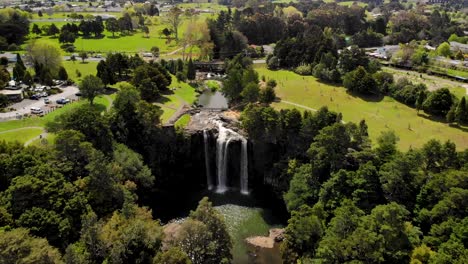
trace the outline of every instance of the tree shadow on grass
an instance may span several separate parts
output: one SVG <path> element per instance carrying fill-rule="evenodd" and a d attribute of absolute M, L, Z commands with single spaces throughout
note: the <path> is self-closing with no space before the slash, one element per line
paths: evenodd
<path fill-rule="evenodd" d="M 346 93 L 351 96 L 355 98 L 359 98 L 367 102 L 381 102 L 384 98 L 385 96 L 382 94 L 376 94 L 368 95 L 352 92 L 351 92 L 347 90 Z"/>
<path fill-rule="evenodd" d="M 157 103 L 164 104 L 171 101 L 171 100 L 163 95 L 161 95 L 158 99 L 153 102 Z"/>
<path fill-rule="evenodd" d="M 110 95 L 118 92 L 118 89 L 111 87 L 107 87 L 105 88 L 103 93 L 106 95 Z"/>
<path fill-rule="evenodd" d="M 447 123 L 445 118 L 440 116 L 429 115 L 424 113 L 417 113 L 418 116 L 431 121 L 440 123 L 445 124 L 453 128 L 455 128 L 463 132 L 468 132 L 468 127 L 464 126 L 460 126 L 459 124 L 453 123 Z"/>
<path fill-rule="evenodd" d="M 106 111 L 107 109 L 107 107 L 105 105 L 96 103 L 95 101 L 92 106 L 92 108 L 100 112 Z"/>
<path fill-rule="evenodd" d="M 119 39 L 122 37 L 120 36 L 107 36 L 108 39 Z"/>

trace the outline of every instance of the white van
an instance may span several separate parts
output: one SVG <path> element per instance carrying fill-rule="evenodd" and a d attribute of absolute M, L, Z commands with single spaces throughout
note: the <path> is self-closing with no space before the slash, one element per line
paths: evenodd
<path fill-rule="evenodd" d="M 38 107 L 31 107 L 30 110 L 31 108 L 31 113 L 34 114 L 38 114 L 40 115 L 44 113 L 42 109 Z"/>

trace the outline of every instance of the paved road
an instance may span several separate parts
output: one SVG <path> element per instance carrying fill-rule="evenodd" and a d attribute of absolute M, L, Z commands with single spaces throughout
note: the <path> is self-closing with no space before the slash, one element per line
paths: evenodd
<path fill-rule="evenodd" d="M 32 107 L 38 107 L 46 111 L 49 108 L 45 104 L 42 98 L 39 100 L 34 100 L 26 99 L 18 103 L 14 104 L 9 107 L 16 109 L 16 111 L 8 112 L 4 113 L 0 113 L 0 121 L 5 121 L 13 119 L 16 119 L 17 115 L 29 114 L 31 110 L 29 109 Z M 64 92 L 46 97 L 53 103 L 57 100 L 62 97 L 72 99 L 76 99 L 75 94 L 79 91 L 78 87 L 74 86 L 68 86 L 61 89 Z"/>

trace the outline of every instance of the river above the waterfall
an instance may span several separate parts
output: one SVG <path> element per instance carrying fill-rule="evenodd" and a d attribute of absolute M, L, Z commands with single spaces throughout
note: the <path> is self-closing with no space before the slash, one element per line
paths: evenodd
<path fill-rule="evenodd" d="M 209 89 L 207 89 L 201 93 L 198 99 L 198 105 L 201 105 L 203 109 L 204 108 L 227 109 L 228 107 L 228 101 L 226 97 L 219 91 L 213 91 Z"/>

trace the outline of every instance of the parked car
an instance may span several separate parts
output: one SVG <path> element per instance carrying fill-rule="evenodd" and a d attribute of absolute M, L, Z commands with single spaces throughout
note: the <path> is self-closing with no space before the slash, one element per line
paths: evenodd
<path fill-rule="evenodd" d="M 31 108 L 31 112 L 32 114 L 43 115 L 44 113 L 44 112 L 41 108 L 37 107 L 31 107 L 30 110 Z"/>
<path fill-rule="evenodd" d="M 77 93 L 74 94 L 77 96 L 82 96 L 82 94 L 79 90 Z"/>
<path fill-rule="evenodd" d="M 30 96 L 30 99 L 35 100 L 39 100 L 41 96 L 37 94 L 34 94 Z"/>
<path fill-rule="evenodd" d="M 47 97 L 48 95 L 48 93 L 47 92 L 43 92 L 39 94 L 41 97 Z"/>
<path fill-rule="evenodd" d="M 66 98 L 61 98 L 55 101 L 57 102 L 55 103 L 59 104 L 64 105 L 70 102 L 70 100 Z"/>
<path fill-rule="evenodd" d="M 45 98 L 44 101 L 45 104 L 50 104 L 50 100 L 47 98 Z"/>

